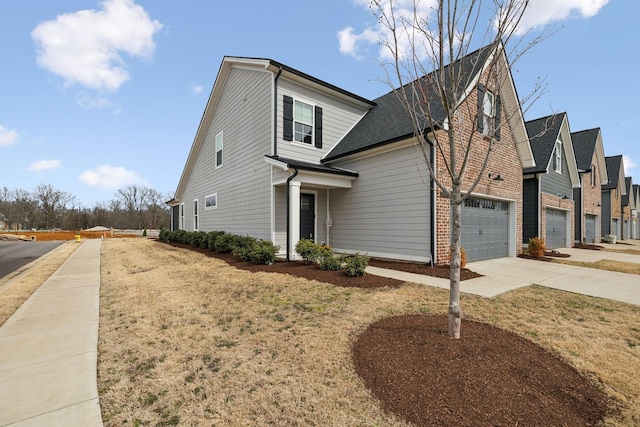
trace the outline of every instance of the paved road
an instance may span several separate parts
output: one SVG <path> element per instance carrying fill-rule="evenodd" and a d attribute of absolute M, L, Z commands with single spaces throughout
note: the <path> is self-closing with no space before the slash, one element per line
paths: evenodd
<path fill-rule="evenodd" d="M 41 242 L 25 241 L 0 241 L 0 278 L 5 276 L 45 254 L 57 247 L 61 245 L 64 241 L 45 241 Z"/>

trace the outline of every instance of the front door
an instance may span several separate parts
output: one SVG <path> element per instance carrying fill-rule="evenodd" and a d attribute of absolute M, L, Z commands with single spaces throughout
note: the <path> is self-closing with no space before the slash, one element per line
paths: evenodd
<path fill-rule="evenodd" d="M 315 229 L 315 195 L 307 193 L 300 193 L 300 239 L 307 239 L 315 241 L 315 237 L 314 233 Z"/>

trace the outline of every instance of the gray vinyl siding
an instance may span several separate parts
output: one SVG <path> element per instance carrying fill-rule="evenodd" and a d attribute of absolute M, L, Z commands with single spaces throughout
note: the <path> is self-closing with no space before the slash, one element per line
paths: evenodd
<path fill-rule="evenodd" d="M 538 181 L 536 178 L 530 178 L 523 180 L 523 243 L 524 245 L 528 244 L 530 238 L 539 237 L 538 232 L 539 228 L 538 224 L 539 218 L 539 204 Z"/>
<path fill-rule="evenodd" d="M 318 163 L 355 124 L 366 112 L 365 108 L 360 108 L 324 94 L 299 85 L 281 78 L 278 82 L 277 120 L 278 156 L 314 163 Z M 283 104 L 282 100 L 283 94 L 312 105 L 321 107 L 323 111 L 323 145 L 321 149 L 314 148 L 313 144 L 309 145 L 293 141 L 283 141 Z"/>
<path fill-rule="evenodd" d="M 570 198 L 573 198 L 573 190 L 570 176 L 569 174 L 566 156 L 562 155 L 562 173 L 557 173 L 549 166 L 549 173 L 541 175 L 541 187 L 540 185 L 541 192 L 554 195 L 563 194 Z"/>
<path fill-rule="evenodd" d="M 357 160 L 345 162 L 335 165 L 360 172 L 359 177 L 353 181 L 352 189 L 332 189 L 330 193 L 330 210 L 333 224 L 330 230 L 330 245 L 337 249 L 367 253 L 391 255 L 399 259 L 417 259 L 425 261 L 430 260 L 430 236 L 431 230 L 429 192 L 428 186 L 429 178 L 428 172 L 414 145 L 385 153 Z"/>
<path fill-rule="evenodd" d="M 264 156 L 270 153 L 272 134 L 271 98 L 272 84 L 271 73 L 235 68 L 231 71 L 207 131 L 182 197 L 185 204 L 185 229 L 193 231 L 193 199 L 198 198 L 200 210 L 199 219 L 199 229 L 203 231 L 220 230 L 240 234 L 248 234 L 258 238 L 271 239 L 271 166 L 265 162 Z M 216 169 L 216 157 L 215 136 L 223 131 L 223 165 Z M 205 210 L 205 196 L 217 193 L 217 209 Z"/>
<path fill-rule="evenodd" d="M 583 236 L 583 221 L 582 204 L 581 189 L 576 187 L 573 191 L 574 206 L 575 228 L 575 234 L 574 238 L 576 242 L 582 242 Z M 583 176 L 585 175 L 581 175 L 581 180 Z"/>
<path fill-rule="evenodd" d="M 601 222 L 601 234 L 603 237 L 607 234 L 611 234 L 611 195 L 609 190 L 605 190 L 607 191 L 602 191 L 601 200 L 601 213 L 602 217 Z"/>
<path fill-rule="evenodd" d="M 274 244 L 280 246 L 280 253 L 286 253 L 287 219 L 286 185 L 274 186 L 275 216 L 275 229 Z M 302 193 L 310 193 L 315 194 L 316 222 L 315 242 L 319 244 L 323 242 L 327 242 L 326 234 L 327 202 L 327 189 L 308 187 L 303 186 L 300 191 Z"/>

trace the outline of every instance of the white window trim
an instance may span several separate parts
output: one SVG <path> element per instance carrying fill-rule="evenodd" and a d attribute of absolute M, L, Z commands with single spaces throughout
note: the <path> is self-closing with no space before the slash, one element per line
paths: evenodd
<path fill-rule="evenodd" d="M 554 171 L 561 174 L 562 172 L 562 142 L 561 140 L 557 140 L 555 144 L 553 155 L 554 157 L 555 155 L 555 163 Z"/>
<path fill-rule="evenodd" d="M 184 230 L 185 225 L 184 222 L 185 217 L 184 216 L 184 203 L 181 203 L 179 206 L 179 228 L 180 230 Z"/>
<path fill-rule="evenodd" d="M 216 135 L 215 140 L 215 168 L 217 169 L 223 166 L 224 164 L 224 139 L 223 130 Z M 218 152 L 220 151 L 222 155 L 221 162 L 218 166 Z M 218 138 L 220 138 L 221 147 L 218 151 Z"/>
<path fill-rule="evenodd" d="M 484 136 L 489 136 L 493 134 L 495 130 L 496 102 L 496 95 L 490 90 L 486 89 L 484 93 L 483 106 L 482 110 L 483 118 L 483 127 L 482 132 Z M 485 104 L 489 98 L 491 105 L 491 111 L 489 115 L 485 111 Z"/>
<path fill-rule="evenodd" d="M 205 210 L 210 210 L 217 209 L 218 204 L 218 200 L 217 193 L 218 192 L 210 194 L 206 196 L 205 197 Z M 208 199 L 213 197 L 215 197 L 215 205 L 213 206 L 208 206 L 207 202 L 207 198 Z"/>
<path fill-rule="evenodd" d="M 197 198 L 193 200 L 193 227 L 194 231 L 199 231 L 199 210 L 200 212 L 199 205 L 199 199 Z"/>

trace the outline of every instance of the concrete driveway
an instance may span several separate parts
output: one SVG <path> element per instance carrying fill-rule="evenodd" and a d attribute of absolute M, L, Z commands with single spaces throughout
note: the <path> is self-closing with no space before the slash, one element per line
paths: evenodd
<path fill-rule="evenodd" d="M 461 282 L 461 291 L 467 293 L 490 298 L 509 291 L 534 284 L 560 290 L 615 300 L 640 306 L 640 275 L 628 274 L 562 264 L 517 258 L 500 258 L 490 260 L 468 263 L 466 267 L 484 276 Z M 611 252 L 582 249 L 562 248 L 559 252 L 571 254 L 570 260 L 592 262 L 602 259 L 608 259 L 636 263 L 640 264 L 640 255 L 634 255 Z M 367 272 L 376 275 L 395 278 L 401 280 L 449 289 L 449 280 L 422 275 L 388 270 L 367 266 Z M 611 245 L 602 245 L 619 249 L 629 249 L 635 246 Z M 639 245 L 640 241 L 632 241 Z"/>

